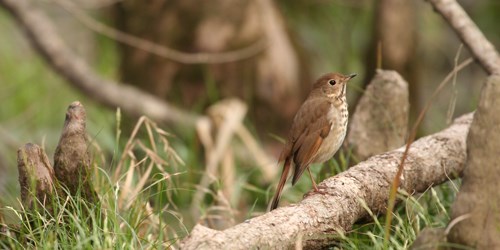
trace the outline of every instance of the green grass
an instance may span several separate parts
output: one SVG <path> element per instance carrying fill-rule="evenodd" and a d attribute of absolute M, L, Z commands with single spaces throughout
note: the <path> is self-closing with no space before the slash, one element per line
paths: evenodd
<path fill-rule="evenodd" d="M 183 222 L 177 206 L 172 202 L 171 197 L 178 188 L 170 181 L 181 173 L 168 171 L 183 163 L 169 144 L 169 135 L 146 118 L 142 118 L 137 126 L 138 132 L 141 128 L 152 134 L 149 141 L 136 137 L 134 133 L 126 143 L 121 155 L 112 161 L 114 170 L 110 171 L 97 167 L 107 165 L 103 153 L 97 145 L 93 144 L 94 158 L 93 166 L 97 168 L 94 180 L 100 196 L 101 204 L 90 204 L 78 197 L 56 195 L 53 206 L 54 213 L 49 213 L 43 209 L 37 210 L 25 208 L 20 204 L 17 209 L 11 206 L 2 207 L 0 212 L 13 214 L 15 218 L 14 223 L 9 225 L 10 233 L 6 235 L 0 235 L 0 247 L 15 249 L 29 248 L 52 249 L 56 248 L 65 249 L 73 249 L 154 248 L 166 248 L 179 241 L 180 236 L 185 236 L 188 232 Z M 43 206 L 41 201 L 37 201 L 42 208 L 51 206 Z M 152 171 L 153 167 L 157 170 Z"/>
<path fill-rule="evenodd" d="M 186 224 L 189 214 L 184 211 L 182 201 L 173 197 L 184 192 L 180 186 L 174 179 L 184 176 L 183 172 L 167 173 L 165 169 L 173 169 L 175 164 L 180 171 L 182 163 L 173 149 L 168 146 L 170 137 L 148 120 L 143 118 L 136 128 L 151 131 L 152 137 L 146 140 L 132 135 L 125 145 L 121 155 L 113 160 L 113 171 L 98 168 L 94 179 L 100 195 L 101 205 L 89 204 L 79 197 L 56 197 L 53 216 L 46 212 L 35 212 L 21 207 L 17 209 L 10 206 L 3 207 L 0 211 L 14 214 L 17 222 L 14 226 L 10 226 L 11 234 L 0 236 L 0 247 L 14 249 L 32 248 L 47 249 L 101 249 L 144 248 L 149 249 L 166 248 L 177 245 L 183 237 L 187 235 L 191 226 Z M 424 227 L 445 227 L 449 219 L 449 209 L 456 193 L 458 184 L 449 182 L 438 187 L 431 188 L 422 194 L 414 195 L 399 192 L 399 197 L 402 201 L 394 215 L 388 249 L 407 249 Z M 352 230 L 344 234 L 335 235 L 339 249 L 384 249 L 384 218 L 376 215 L 366 208 L 370 215 L 364 222 L 354 225 Z M 220 212 L 232 209 L 231 205 L 224 209 L 213 210 L 214 206 L 221 207 L 217 183 L 212 188 L 211 194 L 204 205 L 205 209 L 203 216 L 210 222 L 221 220 L 235 223 L 239 220 L 233 214 Z M 263 211 L 265 205 L 252 195 L 253 199 L 240 197 L 239 202 L 249 201 L 249 209 L 243 218 L 250 218 Z M 248 183 L 245 177 L 237 184 L 242 186 L 240 192 L 257 194 L 264 197 L 269 197 L 269 191 Z M 309 184 L 302 180 L 297 187 L 285 192 L 286 198 L 292 200 L 299 199 Z M 334 162 L 326 168 L 343 170 L 347 165 Z M 98 151 L 94 151 L 95 158 L 94 166 L 102 165 Z M 158 171 L 147 171 L 155 166 Z M 158 146 L 165 146 L 163 150 L 158 150 Z"/>
<path fill-rule="evenodd" d="M 368 223 L 354 225 L 353 229 L 345 235 L 340 235 L 340 248 L 345 249 L 408 249 L 421 231 L 427 227 L 446 227 L 449 220 L 449 211 L 451 202 L 457 191 L 448 184 L 444 184 L 439 187 L 431 188 L 422 194 L 412 196 L 406 193 L 399 193 L 398 196 L 402 201 L 394 214 L 388 246 L 384 246 L 385 217 L 375 215 L 365 206 L 370 215 Z"/>
<path fill-rule="evenodd" d="M 11 228 L 18 232 L 16 237 L 12 235 L 0 238 L 0 247 L 14 249 L 32 248 L 47 249 L 87 249 L 140 248 L 164 248 L 178 241 L 178 238 L 169 226 L 161 221 L 158 217 L 168 213 L 166 210 L 154 213 L 146 201 L 140 200 L 147 205 L 135 205 L 126 210 L 119 209 L 119 187 L 117 186 L 101 197 L 103 205 L 89 204 L 78 197 L 56 198 L 55 214 L 51 215 L 47 213 L 38 213 L 24 209 L 18 210 L 7 208 L 14 212 L 21 223 L 20 228 Z"/>

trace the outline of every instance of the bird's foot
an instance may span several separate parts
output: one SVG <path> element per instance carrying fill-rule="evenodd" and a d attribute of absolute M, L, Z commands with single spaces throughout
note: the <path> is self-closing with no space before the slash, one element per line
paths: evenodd
<path fill-rule="evenodd" d="M 328 194 L 326 190 L 326 187 L 324 186 L 316 186 L 315 189 L 311 190 L 308 192 L 304 194 L 303 198 L 305 198 L 314 194 L 319 194 L 324 195 Z M 323 191 L 324 190 L 326 191 Z"/>

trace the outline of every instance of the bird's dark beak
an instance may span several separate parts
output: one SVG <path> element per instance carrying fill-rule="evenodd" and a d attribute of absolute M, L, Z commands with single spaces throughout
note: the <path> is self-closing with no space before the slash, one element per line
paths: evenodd
<path fill-rule="evenodd" d="M 355 77 L 356 76 L 358 75 L 356 73 L 352 73 L 354 74 L 350 74 L 348 77 L 348 81 L 349 80 Z"/>

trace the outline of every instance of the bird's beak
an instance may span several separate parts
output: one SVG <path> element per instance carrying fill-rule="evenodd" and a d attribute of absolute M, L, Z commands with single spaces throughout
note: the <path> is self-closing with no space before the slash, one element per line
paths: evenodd
<path fill-rule="evenodd" d="M 348 77 L 348 81 L 349 80 L 355 77 L 356 76 L 358 75 L 356 73 L 352 73 L 354 74 L 350 74 Z"/>

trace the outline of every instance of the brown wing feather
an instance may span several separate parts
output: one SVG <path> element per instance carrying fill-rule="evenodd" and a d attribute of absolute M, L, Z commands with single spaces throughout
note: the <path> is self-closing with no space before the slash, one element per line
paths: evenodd
<path fill-rule="evenodd" d="M 293 158 L 295 165 L 292 184 L 296 183 L 302 174 L 312 162 L 321 146 L 323 139 L 327 137 L 330 131 L 331 123 L 327 116 L 329 109 L 330 111 L 331 104 L 327 101 L 319 99 L 318 102 L 310 102 L 306 107 L 301 109 L 297 114 L 303 122 L 301 123 L 304 128 L 302 132 L 297 137 L 292 149 Z M 308 108 L 312 106 L 318 107 L 315 109 Z"/>
<path fill-rule="evenodd" d="M 298 152 L 296 153 L 294 158 L 295 166 L 292 181 L 292 186 L 296 183 L 304 171 L 310 165 L 311 161 L 317 152 L 321 145 L 323 140 L 320 136 L 317 136 L 314 142 L 311 137 L 304 145 L 304 147 L 299 148 Z"/>
<path fill-rule="evenodd" d="M 292 182 L 293 186 L 298 180 L 303 173 L 312 162 L 316 156 L 322 144 L 324 139 L 329 133 L 330 129 L 330 125 L 326 123 L 323 128 L 307 138 L 302 145 L 304 145 L 295 153 L 294 157 L 295 167 Z"/>

